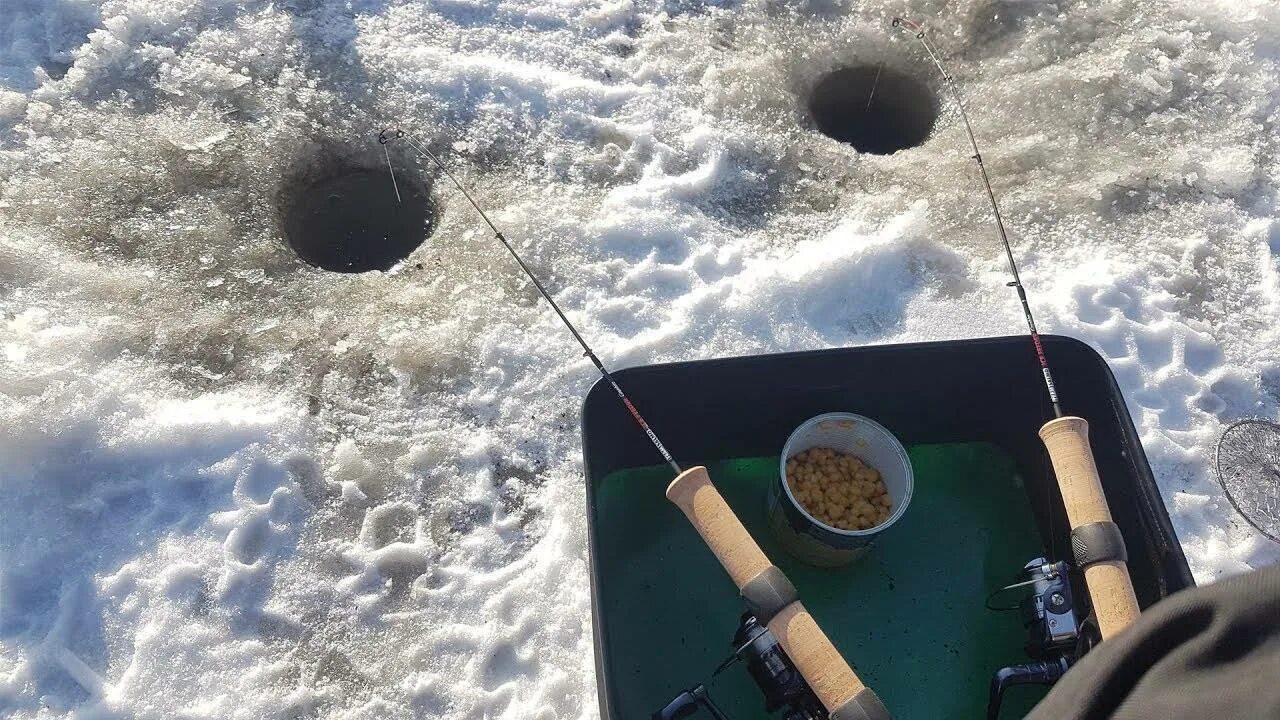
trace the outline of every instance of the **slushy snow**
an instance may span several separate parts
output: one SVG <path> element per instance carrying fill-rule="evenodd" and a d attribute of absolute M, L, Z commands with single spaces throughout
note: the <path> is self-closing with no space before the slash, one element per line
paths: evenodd
<path fill-rule="evenodd" d="M 446 156 L 611 365 L 1023 332 L 1022 320 L 953 104 L 943 100 L 936 130 L 925 144 L 888 156 L 863 155 L 810 129 L 805 97 L 823 72 L 848 64 L 884 64 L 943 90 L 915 41 L 888 28 L 895 13 L 925 21 L 966 95 L 1042 330 L 1082 338 L 1106 357 L 1120 383 L 1193 571 L 1200 582 L 1280 561 L 1280 551 L 1233 514 L 1212 474 L 1213 443 L 1231 420 L 1280 415 L 1279 8 L 1271 2 L 1046 1 L 654 0 L 281 0 L 5 0 L 0 9 L 0 715 L 16 718 L 591 718 L 596 716 L 578 407 L 596 376 L 553 315 L 452 189 L 436 187 L 443 212 L 436 234 L 391 272 L 341 275 L 304 266 L 280 237 L 281 197 L 323 147 L 381 160 L 376 131 L 397 126 Z"/>

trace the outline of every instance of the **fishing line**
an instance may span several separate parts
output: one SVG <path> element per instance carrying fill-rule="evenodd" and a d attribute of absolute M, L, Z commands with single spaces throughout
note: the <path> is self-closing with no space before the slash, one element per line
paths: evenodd
<path fill-rule="evenodd" d="M 869 93 L 867 104 L 864 108 L 864 113 L 870 110 L 881 75 L 885 65 L 885 61 L 882 59 L 879 65 Z"/>
<path fill-rule="evenodd" d="M 543 285 L 536 275 L 464 186 L 435 154 L 399 129 L 393 131 L 384 129 L 379 133 L 378 140 L 384 147 L 394 139 L 403 139 L 419 153 L 420 157 L 428 158 L 449 179 L 488 226 L 498 241 L 503 245 L 570 332 L 602 376 L 608 383 L 667 464 L 679 475 L 683 471 L 632 402 Z M 393 133 L 393 137 L 388 137 L 388 133 Z"/>
<path fill-rule="evenodd" d="M 384 136 L 379 136 L 379 142 L 383 148 L 393 187 L 398 203 L 403 203 L 398 188 L 398 184 L 395 175 L 394 168 L 389 155 L 388 143 Z"/>
<path fill-rule="evenodd" d="M 994 192 L 991 184 L 971 125 L 961 96 L 952 76 L 946 69 L 928 41 L 923 26 L 901 17 L 894 17 L 892 27 L 901 27 L 913 32 L 933 63 L 937 68 L 956 103 L 973 151 L 972 159 L 976 162 L 990 204 L 998 234 L 1005 250 L 1009 270 L 1013 279 L 1006 285 L 1016 289 L 1044 379 L 1055 417 L 1063 417 L 1056 389 L 1047 359 L 1019 273 Z"/>

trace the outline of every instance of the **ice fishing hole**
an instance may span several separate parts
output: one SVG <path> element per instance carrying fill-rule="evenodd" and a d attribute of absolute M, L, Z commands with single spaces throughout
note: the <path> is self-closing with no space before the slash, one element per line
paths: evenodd
<path fill-rule="evenodd" d="M 300 186 L 285 205 L 284 233 L 290 246 L 303 261 L 322 269 L 336 272 L 353 273 L 389 269 L 416 249 L 434 230 L 439 213 L 428 183 L 409 170 L 397 168 L 394 177 L 384 164 L 381 168 L 350 164 L 330 168 L 318 178 Z"/>
<path fill-rule="evenodd" d="M 904 72 L 879 65 L 860 65 L 836 69 L 823 76 L 812 90 L 809 99 L 809 109 L 818 130 L 829 137 L 851 145 L 862 153 L 887 154 L 922 144 L 931 133 L 939 112 L 938 100 L 929 86 Z"/>

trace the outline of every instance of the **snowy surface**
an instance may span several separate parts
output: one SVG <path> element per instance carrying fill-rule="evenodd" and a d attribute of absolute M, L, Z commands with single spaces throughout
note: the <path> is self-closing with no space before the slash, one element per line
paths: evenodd
<path fill-rule="evenodd" d="M 394 272 L 338 276 L 301 265 L 277 233 L 281 187 L 325 143 L 372 150 L 376 124 L 399 124 L 450 158 L 612 365 L 873 343 L 1020 333 L 1021 321 L 951 105 L 928 143 L 892 156 L 863 156 L 808 129 L 802 99 L 822 71 L 846 64 L 880 62 L 938 83 L 914 44 L 885 30 L 901 4 L 844 0 L 747 0 L 708 6 L 691 0 L 364 0 L 328 5 L 312 0 L 2 0 L 0 21 L 0 716 L 20 718 L 590 718 L 596 715 L 577 408 L 595 377 L 549 311 L 452 191 L 438 190 L 445 211 L 437 234 Z M 905 2 L 906 15 L 926 20 L 968 97 L 1043 330 L 1083 338 L 1106 356 L 1122 387 L 1192 568 L 1200 582 L 1280 560 L 1280 551 L 1233 516 L 1210 470 L 1214 439 L 1233 418 L 1280 414 L 1280 222 L 1277 218 L 1280 9 L 1270 1 Z"/>

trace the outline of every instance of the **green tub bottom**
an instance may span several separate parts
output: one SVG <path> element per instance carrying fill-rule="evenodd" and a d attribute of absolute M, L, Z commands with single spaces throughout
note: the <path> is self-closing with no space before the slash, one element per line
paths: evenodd
<path fill-rule="evenodd" d="M 877 543 L 868 556 L 846 568 L 824 569 L 803 565 L 783 552 L 766 529 L 765 489 L 777 479 L 778 457 L 736 459 L 712 464 L 708 470 L 721 493 L 765 551 L 795 584 L 805 605 L 862 678 L 900 720 L 984 717 L 991 674 L 1003 665 L 1025 662 L 1025 633 L 1018 613 L 988 611 L 983 603 L 990 591 L 1011 581 L 1025 562 L 1044 552 L 1014 461 L 991 444 L 924 444 L 909 449 L 915 473 L 915 494 L 907 513 Z M 683 516 L 662 494 L 672 475 L 665 465 L 617 471 L 604 478 L 596 492 L 598 611 L 606 642 L 605 663 L 614 686 L 612 713 L 615 718 L 646 718 L 682 690 L 710 679 L 711 672 L 725 658 L 743 606 L 733 584 Z M 765 718 L 762 697 L 740 664 L 709 683 L 711 696 L 733 720 Z M 1002 718 L 1022 717 L 1044 694 L 1043 688 L 1024 686 L 1008 690 Z"/>

